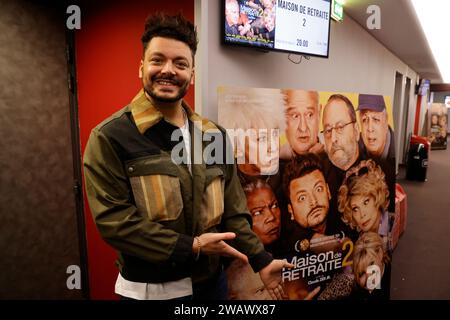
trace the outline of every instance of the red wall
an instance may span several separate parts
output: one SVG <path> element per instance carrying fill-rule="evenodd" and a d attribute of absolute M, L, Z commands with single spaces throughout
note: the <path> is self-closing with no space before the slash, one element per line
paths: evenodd
<path fill-rule="evenodd" d="M 128 0 L 126 1 L 102 1 L 80 5 L 81 11 L 81 29 L 76 32 L 76 52 L 79 118 L 81 149 L 83 155 L 91 129 L 104 119 L 130 102 L 141 87 L 141 83 L 138 77 L 138 69 L 142 53 L 140 38 L 143 32 L 145 18 L 154 11 L 161 11 L 174 14 L 180 12 L 193 22 L 194 18 L 194 0 L 149 1 Z M 93 221 L 87 202 L 85 197 L 85 215 L 88 257 L 88 262 L 90 293 L 91 299 L 118 299 L 114 292 L 114 286 L 118 271 L 114 263 L 116 256 L 115 251 L 101 239 Z M 194 87 L 191 87 L 185 100 L 194 107 Z"/>

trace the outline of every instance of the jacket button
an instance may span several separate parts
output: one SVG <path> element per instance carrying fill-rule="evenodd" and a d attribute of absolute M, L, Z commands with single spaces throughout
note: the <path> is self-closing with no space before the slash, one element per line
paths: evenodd
<path fill-rule="evenodd" d="M 130 166 L 129 168 L 128 166 L 128 170 L 130 173 L 134 172 L 135 169 L 134 166 Z"/>

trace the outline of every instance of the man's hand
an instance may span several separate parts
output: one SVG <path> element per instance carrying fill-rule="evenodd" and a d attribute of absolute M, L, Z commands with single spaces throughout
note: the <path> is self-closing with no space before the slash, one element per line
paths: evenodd
<path fill-rule="evenodd" d="M 271 263 L 262 269 L 261 269 L 259 273 L 262 281 L 267 289 L 269 293 L 274 300 L 282 300 L 285 295 L 284 291 L 281 285 L 281 272 L 283 268 L 293 268 L 295 265 L 291 264 L 284 260 L 273 260 Z"/>
<path fill-rule="evenodd" d="M 318 154 L 324 152 L 324 145 L 319 142 L 318 142 L 312 146 L 308 151 L 308 152 Z"/>
<path fill-rule="evenodd" d="M 236 234 L 232 232 L 226 232 L 224 233 L 207 233 L 203 234 L 198 237 L 200 241 L 201 249 L 201 254 L 210 255 L 218 254 L 218 255 L 236 258 L 248 263 L 248 257 L 226 243 L 225 240 L 231 240 L 235 238 Z M 193 253 L 195 250 L 196 242 L 194 239 L 193 248 Z"/>

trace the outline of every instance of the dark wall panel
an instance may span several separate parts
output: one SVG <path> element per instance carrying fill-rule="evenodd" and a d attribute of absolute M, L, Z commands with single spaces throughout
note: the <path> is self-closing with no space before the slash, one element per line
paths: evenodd
<path fill-rule="evenodd" d="M 67 84 L 67 70 L 65 52 L 65 11 L 23 0 L 16 1 L 0 0 L 0 257 L 0 299 L 64 299 L 81 297 L 81 290 L 69 290 L 66 285 L 67 266 L 80 264 L 77 223 L 73 190 L 73 170 L 70 127 L 69 102 Z"/>

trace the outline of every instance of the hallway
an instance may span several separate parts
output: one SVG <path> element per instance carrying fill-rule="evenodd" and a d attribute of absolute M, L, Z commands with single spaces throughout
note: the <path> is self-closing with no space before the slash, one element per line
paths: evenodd
<path fill-rule="evenodd" d="M 428 182 L 405 181 L 405 169 L 401 167 L 396 181 L 401 184 L 407 194 L 408 217 L 406 230 L 400 238 L 393 255 L 391 282 L 391 299 L 450 299 L 450 210 L 450 150 L 431 150 L 427 175 Z"/>

